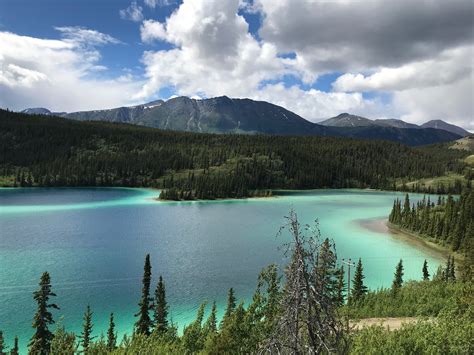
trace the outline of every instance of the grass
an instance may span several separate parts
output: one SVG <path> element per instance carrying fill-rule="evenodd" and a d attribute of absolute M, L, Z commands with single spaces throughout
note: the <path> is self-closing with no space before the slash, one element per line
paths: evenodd
<path fill-rule="evenodd" d="M 442 176 L 429 178 L 425 178 L 411 181 L 407 182 L 405 180 L 405 186 L 411 187 L 417 184 L 421 187 L 427 187 L 437 188 L 438 184 L 442 184 L 446 186 L 454 185 L 455 181 L 458 180 L 464 185 L 467 183 L 465 176 L 456 173 L 448 172 L 447 174 Z M 396 183 L 397 187 L 402 187 L 404 181 L 400 178 Z"/>

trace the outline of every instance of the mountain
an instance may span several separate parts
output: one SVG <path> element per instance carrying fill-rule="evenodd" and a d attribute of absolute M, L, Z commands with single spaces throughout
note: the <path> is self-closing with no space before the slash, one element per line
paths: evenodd
<path fill-rule="evenodd" d="M 21 113 L 23 113 L 33 115 L 40 115 L 57 116 L 61 116 L 67 113 L 65 112 L 52 112 L 48 109 L 42 107 L 39 107 L 35 108 L 28 108 L 24 110 L 21 111 Z"/>
<path fill-rule="evenodd" d="M 366 118 L 345 113 L 319 124 L 313 123 L 282 107 L 263 101 L 256 101 L 248 99 L 233 99 L 226 96 L 198 100 L 185 97 L 178 97 L 165 101 L 159 100 L 144 104 L 130 107 L 123 107 L 105 110 L 86 111 L 61 114 L 65 118 L 78 120 L 119 122 L 169 130 L 209 133 L 242 133 L 251 134 L 335 136 L 362 139 L 378 139 L 394 141 L 409 145 L 421 145 L 456 140 L 460 135 L 437 129 L 427 129 L 399 128 L 388 125 L 391 120 L 384 120 L 383 124 L 370 120 Z"/>
<path fill-rule="evenodd" d="M 94 121 L 98 120 L 103 121 L 127 123 L 136 123 L 137 119 L 147 113 L 148 111 L 153 110 L 157 107 L 161 106 L 165 102 L 162 100 L 156 100 L 151 102 L 144 104 L 128 107 L 122 107 L 102 110 L 84 111 L 70 113 L 61 115 L 62 116 L 68 118 L 80 120 L 89 120 Z"/>
<path fill-rule="evenodd" d="M 369 119 L 360 116 L 352 115 L 348 113 L 341 113 L 339 115 L 317 123 L 324 126 L 339 127 L 356 127 L 375 126 L 376 124 L 375 122 Z"/>
<path fill-rule="evenodd" d="M 421 127 L 426 128 L 432 128 L 444 130 L 453 133 L 457 134 L 463 137 L 470 135 L 470 133 L 462 128 L 448 123 L 441 120 L 431 120 L 421 125 Z"/>
<path fill-rule="evenodd" d="M 405 121 L 397 119 L 375 119 L 373 122 L 380 126 L 386 126 L 398 128 L 412 128 L 416 129 L 421 127 L 417 125 L 405 122 Z"/>

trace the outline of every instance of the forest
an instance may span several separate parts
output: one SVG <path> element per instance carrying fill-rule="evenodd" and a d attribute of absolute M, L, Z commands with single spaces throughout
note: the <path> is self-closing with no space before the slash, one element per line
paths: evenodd
<path fill-rule="evenodd" d="M 166 131 L 138 126 L 100 122 L 79 122 L 56 117 L 28 115 L 0 110 L 0 186 L 118 186 L 151 187 L 163 189 L 162 199 L 194 199 L 235 198 L 253 196 L 269 196 L 273 189 L 353 188 L 405 189 L 395 184 L 399 179 L 412 180 L 445 175 L 447 171 L 466 176 L 469 172 L 463 159 L 470 153 L 461 150 L 451 149 L 445 144 L 413 148 L 395 142 L 362 140 L 330 137 L 304 137 L 224 134 L 220 135 Z M 461 182 L 455 181 L 447 186 L 436 186 L 440 192 L 459 193 L 463 186 Z"/>
<path fill-rule="evenodd" d="M 338 261 L 335 246 L 331 240 L 323 238 L 317 228 L 310 228 L 300 225 L 296 214 L 291 211 L 283 228 L 292 237 L 284 249 L 289 261 L 283 268 L 271 264 L 260 273 L 252 300 L 247 304 L 238 301 L 233 288 L 228 290 L 227 305 L 222 319 L 218 320 L 216 305 L 201 304 L 194 321 L 184 327 L 182 333 L 178 332 L 178 325 L 170 321 L 165 282 L 160 275 L 154 289 L 150 255 L 146 255 L 143 272 L 141 296 L 137 303 L 136 320 L 133 333 L 119 339 L 115 327 L 114 313 L 110 313 L 108 333 L 99 335 L 94 330 L 93 310 L 89 306 L 85 308 L 82 331 L 78 334 L 68 331 L 62 323 L 53 328 L 55 323 L 53 313 L 61 308 L 54 303 L 55 293 L 50 275 L 46 272 L 42 274 L 38 289 L 32 296 L 38 308 L 32 319 L 33 334 L 28 345 L 29 354 L 246 354 L 260 353 L 369 354 L 392 353 L 409 354 L 468 354 L 473 352 L 474 318 L 472 269 L 457 268 L 453 258 L 449 257 L 445 267 L 440 266 L 435 275 L 429 274 L 426 260 L 420 267 L 420 281 L 403 282 L 403 260 L 399 261 L 394 273 L 392 287 L 369 292 L 364 283 L 364 271 L 361 258 L 357 263 L 350 290 L 345 282 L 345 269 Z M 390 330 L 380 326 L 355 328 L 353 322 L 366 317 L 393 317 L 414 315 L 418 320 L 404 325 L 398 330 Z M 0 354 L 19 354 L 18 338 L 10 345 L 5 343 L 3 334 L 0 330 Z"/>
<path fill-rule="evenodd" d="M 410 204 L 410 199 L 408 194 L 406 195 L 403 203 L 398 199 L 394 201 L 393 207 L 389 217 L 389 223 L 404 231 L 413 233 L 422 238 L 441 245 L 461 255 L 467 260 L 466 265 L 474 265 L 474 192 L 472 188 L 465 188 L 458 198 L 451 195 L 438 197 L 437 201 L 432 201 L 430 197 L 422 199 L 415 204 Z"/>

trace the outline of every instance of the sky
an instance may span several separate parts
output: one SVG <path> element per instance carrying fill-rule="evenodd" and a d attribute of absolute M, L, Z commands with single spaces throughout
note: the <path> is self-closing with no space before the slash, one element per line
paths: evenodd
<path fill-rule="evenodd" d="M 347 112 L 371 118 L 398 118 L 415 124 L 434 119 L 441 119 L 474 131 L 474 1 L 464 0 L 228 0 L 0 0 L 0 107 L 19 110 L 29 107 L 46 107 L 53 111 L 73 111 L 109 108 L 136 104 L 183 95 L 198 98 L 221 96 L 262 100 L 282 106 L 313 122 Z"/>

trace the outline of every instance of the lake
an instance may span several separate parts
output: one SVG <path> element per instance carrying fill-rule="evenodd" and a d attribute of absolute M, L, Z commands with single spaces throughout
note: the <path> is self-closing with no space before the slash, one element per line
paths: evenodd
<path fill-rule="evenodd" d="M 220 311 L 224 309 L 227 290 L 233 286 L 239 299 L 250 301 L 260 269 L 271 263 L 283 263 L 285 259 L 279 247 L 288 239 L 287 235 L 275 237 L 291 207 L 296 211 L 301 223 L 310 223 L 318 217 L 323 236 L 335 239 L 338 258 L 362 258 L 367 285 L 372 289 L 391 286 L 395 267 L 401 257 L 404 261 L 405 279 L 421 279 L 421 270 L 424 259 L 428 260 L 431 274 L 443 261 L 440 255 L 383 231 L 366 229 L 367 222 L 387 217 L 396 197 L 403 198 L 403 193 L 356 190 L 325 190 L 283 193 L 275 198 L 192 202 L 156 202 L 159 191 L 147 189 L 107 188 L 19 189 L 0 189 L 0 325 L 10 346 L 14 336 L 18 334 L 23 350 L 32 334 L 31 322 L 35 309 L 32 295 L 44 270 L 50 272 L 56 302 L 62 309 L 54 312 L 55 319 L 64 323 L 68 330 L 80 331 L 83 313 L 87 304 L 93 308 L 94 336 L 106 331 L 110 311 L 115 313 L 117 329 L 121 335 L 132 330 L 140 294 L 145 253 L 152 255 L 153 290 L 159 275 L 163 275 L 166 284 L 171 320 L 181 326 L 192 321 L 200 302 L 216 300 Z M 424 196 L 413 194 L 415 200 Z"/>

